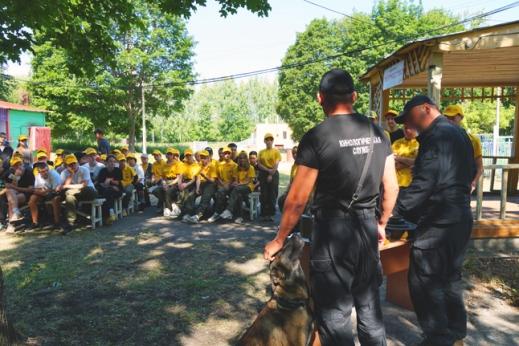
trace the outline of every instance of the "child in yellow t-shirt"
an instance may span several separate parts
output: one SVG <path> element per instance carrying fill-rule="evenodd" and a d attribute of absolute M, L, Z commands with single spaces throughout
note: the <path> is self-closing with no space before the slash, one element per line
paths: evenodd
<path fill-rule="evenodd" d="M 395 158 L 398 184 L 400 188 L 406 188 L 412 183 L 412 167 L 414 166 L 414 162 L 418 154 L 419 144 L 416 138 L 416 131 L 404 125 L 404 137 L 397 140 L 392 144 L 392 148 Z"/>
<path fill-rule="evenodd" d="M 116 157 L 119 164 L 119 169 L 121 170 L 122 176 L 121 184 L 123 188 L 123 191 L 125 195 L 123 198 L 123 208 L 126 212 L 134 190 L 134 185 L 133 185 L 137 178 L 137 175 L 134 169 L 127 164 L 127 160 L 125 155 L 121 153 Z"/>

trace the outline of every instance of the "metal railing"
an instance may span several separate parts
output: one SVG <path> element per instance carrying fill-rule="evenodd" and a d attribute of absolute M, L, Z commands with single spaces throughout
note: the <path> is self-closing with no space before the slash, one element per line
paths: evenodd
<path fill-rule="evenodd" d="M 502 170 L 501 186 L 500 195 L 500 202 L 499 219 L 506 219 L 506 206 L 508 194 L 508 178 L 510 170 L 519 170 L 519 163 L 517 164 L 493 164 L 484 166 L 484 170 L 492 170 L 491 183 L 491 190 L 493 190 L 494 178 L 495 174 L 495 170 Z M 482 174 L 478 182 L 477 187 L 476 220 L 481 220 L 482 216 L 483 190 L 484 174 Z"/>

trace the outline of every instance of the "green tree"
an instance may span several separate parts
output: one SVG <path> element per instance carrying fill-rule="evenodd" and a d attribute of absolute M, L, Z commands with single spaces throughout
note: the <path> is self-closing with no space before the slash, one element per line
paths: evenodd
<path fill-rule="evenodd" d="M 424 11 L 422 6 L 400 0 L 377 1 L 370 14 L 354 13 L 352 17 L 331 21 L 324 19 L 313 20 L 307 27 L 305 31 L 297 35 L 295 43 L 289 47 L 282 62 L 285 66 L 315 60 L 315 63 L 283 70 L 279 74 L 278 113 L 292 128 L 295 139 L 300 139 L 303 134 L 323 118 L 322 110 L 315 101 L 319 80 L 324 73 L 333 67 L 346 69 L 355 77 L 366 71 L 368 67 L 409 40 L 425 36 L 436 35 L 463 29 L 463 25 L 454 25 L 459 18 L 441 10 Z M 358 84 L 356 87 L 359 94 L 357 109 L 362 112 L 367 110 L 368 99 L 366 86 Z M 323 58 L 337 55 L 335 59 L 323 59 Z"/>
<path fill-rule="evenodd" d="M 496 118 L 496 103 L 489 101 L 479 101 L 475 102 L 469 101 L 465 101 L 462 105 L 465 113 L 464 124 L 472 133 L 481 134 L 487 134 L 492 133 Z M 500 111 L 500 127 L 502 135 L 510 135 L 512 131 L 512 127 L 515 111 L 515 106 L 501 106 Z"/>
<path fill-rule="evenodd" d="M 119 31 L 124 32 L 135 26 L 147 26 L 142 20 L 133 0 L 111 0 L 107 1 L 93 0 L 0 0 L 0 23 L 0 65 L 9 61 L 19 61 L 20 55 L 26 51 L 32 51 L 39 34 L 41 42 L 50 42 L 53 47 L 62 48 L 67 56 L 67 65 L 75 72 L 87 72 L 91 75 L 95 73 L 97 61 L 113 65 L 117 63 L 116 54 L 120 49 L 113 35 L 113 28 L 117 27 Z M 156 7 L 162 14 L 187 17 L 199 7 L 206 5 L 206 0 L 145 0 L 150 5 Z M 267 0 L 217 0 L 220 6 L 220 15 L 225 16 L 236 13 L 239 8 L 244 8 L 265 17 L 271 9 Z"/>
<path fill-rule="evenodd" d="M 174 16 L 161 13 L 158 7 L 147 4 L 143 1 L 133 0 L 135 10 L 141 20 L 142 26 L 131 26 L 127 32 L 113 32 L 117 48 L 114 65 L 98 64 L 95 77 L 76 75 L 66 65 L 67 56 L 63 50 L 54 49 L 49 42 L 36 47 L 33 62 L 34 75 L 31 85 L 35 103 L 53 111 L 48 118 L 59 134 L 74 129 L 81 135 L 97 126 L 105 127 L 116 133 L 127 133 L 130 147 L 134 147 L 136 135 L 136 124 L 141 118 L 141 90 L 144 86 L 147 111 L 153 114 L 168 114 L 182 108 L 182 101 L 190 95 L 191 89 L 186 86 L 186 81 L 193 79 L 192 64 L 193 42 L 186 29 L 184 21 Z"/>

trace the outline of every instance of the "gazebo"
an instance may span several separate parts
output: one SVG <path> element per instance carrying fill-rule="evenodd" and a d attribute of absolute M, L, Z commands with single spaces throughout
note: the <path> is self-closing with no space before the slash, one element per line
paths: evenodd
<path fill-rule="evenodd" d="M 503 170 L 502 181 L 500 219 L 505 219 L 507 191 L 517 192 L 519 161 L 519 78 L 519 21 L 505 23 L 416 41 L 405 45 L 373 66 L 361 77 L 361 81 L 368 84 L 370 92 L 370 109 L 376 112 L 380 117 L 389 109 L 390 103 L 394 107 L 402 106 L 409 98 L 418 93 L 426 93 L 440 105 L 461 102 L 465 100 L 499 100 L 509 102 L 516 105 L 513 135 L 514 141 L 511 154 L 506 165 L 497 165 L 495 159 L 492 165 L 485 165 L 485 170 L 492 170 L 492 190 L 495 170 Z M 478 193 L 478 206 L 475 219 L 481 219 L 483 190 L 482 181 Z"/>

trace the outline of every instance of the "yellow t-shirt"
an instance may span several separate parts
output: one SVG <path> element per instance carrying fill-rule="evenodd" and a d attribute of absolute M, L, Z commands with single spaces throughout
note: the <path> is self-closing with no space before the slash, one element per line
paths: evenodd
<path fill-rule="evenodd" d="M 234 161 L 230 160 L 229 162 L 221 161 L 218 167 L 218 176 L 220 180 L 224 183 L 230 183 L 233 181 L 234 177 L 234 169 L 237 165 Z"/>
<path fill-rule="evenodd" d="M 270 148 L 272 149 L 265 149 L 260 151 L 259 154 L 259 162 L 264 166 L 270 169 L 274 167 L 277 162 L 281 161 L 281 156 L 280 151 L 274 148 Z"/>
<path fill-rule="evenodd" d="M 256 175 L 255 174 L 255 170 L 253 166 L 250 166 L 248 170 L 246 170 L 240 169 L 237 165 L 234 169 L 234 175 L 237 183 L 242 184 L 246 182 L 249 178 L 249 182 L 248 186 L 251 191 L 251 193 L 254 189 L 254 183 L 253 181 Z"/>
<path fill-rule="evenodd" d="M 481 157 L 482 157 L 482 147 L 481 142 L 478 136 L 468 133 L 469 138 L 471 142 L 473 148 L 474 156 L 475 159 Z"/>
<path fill-rule="evenodd" d="M 200 170 L 200 166 L 196 163 L 194 163 L 190 164 L 185 162 L 183 164 L 183 170 L 182 174 L 184 179 L 187 181 L 193 180 L 199 172 Z"/>
<path fill-rule="evenodd" d="M 407 140 L 406 138 L 402 138 L 397 140 L 392 144 L 392 148 L 393 152 L 396 156 L 401 156 L 407 158 L 416 158 L 418 152 L 419 144 L 416 139 Z M 407 187 L 411 184 L 412 180 L 412 169 L 409 167 L 401 168 L 396 170 L 398 183 L 400 187 Z"/>
<path fill-rule="evenodd" d="M 165 179 L 176 179 L 178 175 L 182 174 L 183 172 L 183 163 L 179 161 L 175 161 L 171 164 L 168 164 L 166 161 L 163 167 L 162 173 L 162 177 Z"/>
<path fill-rule="evenodd" d="M 127 165 L 123 170 L 122 168 L 122 179 L 121 183 L 124 188 L 132 184 L 133 182 L 133 180 L 136 175 L 136 174 L 135 170 L 131 167 Z"/>
<path fill-rule="evenodd" d="M 203 174 L 207 177 L 208 177 L 214 180 L 218 177 L 218 171 L 217 166 L 213 165 L 212 161 L 211 163 L 210 163 L 206 166 L 200 166 L 199 172 L 198 174 L 202 173 Z M 200 175 L 200 181 L 204 183 L 207 179 Z"/>
<path fill-rule="evenodd" d="M 158 178 L 164 178 L 163 173 L 164 167 L 166 163 L 164 160 L 159 160 L 161 161 L 157 161 L 152 164 L 152 175 Z"/>
<path fill-rule="evenodd" d="M 298 167 L 298 165 L 294 163 L 291 168 L 290 177 L 290 182 L 292 182 L 295 177 L 297 173 Z"/>

